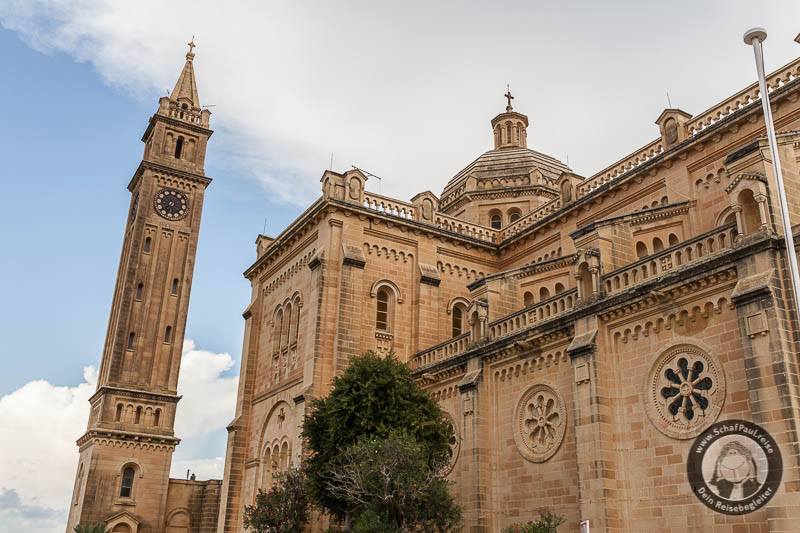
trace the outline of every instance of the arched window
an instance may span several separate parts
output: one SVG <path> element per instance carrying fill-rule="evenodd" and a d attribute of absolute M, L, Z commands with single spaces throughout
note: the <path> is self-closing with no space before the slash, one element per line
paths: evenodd
<path fill-rule="evenodd" d="M 761 224 L 761 219 L 758 206 L 753 193 L 750 189 L 744 189 L 739 194 L 737 199 L 741 207 L 741 218 L 744 226 L 743 231 L 744 235 L 759 231 Z"/>
<path fill-rule="evenodd" d="M 668 242 L 670 247 L 677 245 L 679 241 L 678 237 L 674 234 L 670 233 L 668 237 Z"/>
<path fill-rule="evenodd" d="M 508 213 L 509 221 L 511 223 L 515 222 L 521 218 L 521 212 L 520 210 L 516 208 L 511 208 Z"/>
<path fill-rule="evenodd" d="M 172 326 L 166 326 L 164 337 L 164 342 L 167 343 L 171 343 L 172 341 Z"/>
<path fill-rule="evenodd" d="M 146 237 L 144 241 L 143 248 L 143 252 L 146 253 L 150 253 L 151 249 L 151 245 L 152 241 L 151 237 Z"/>
<path fill-rule="evenodd" d="M 135 333 L 132 331 L 129 335 L 128 339 L 127 348 L 128 350 L 132 350 L 134 346 L 135 337 Z"/>
<path fill-rule="evenodd" d="M 290 334 L 292 327 L 292 308 L 291 304 L 287 304 L 284 308 L 284 320 L 283 327 L 281 333 L 281 345 L 280 345 L 282 349 L 288 346 L 289 342 Z"/>
<path fill-rule="evenodd" d="M 135 411 L 134 425 L 135 424 L 140 424 L 141 422 L 142 410 L 142 406 L 138 406 Z"/>
<path fill-rule="evenodd" d="M 455 337 L 460 335 L 464 332 L 465 312 L 466 314 L 465 307 L 461 304 L 456 304 L 452 310 L 452 336 Z"/>
<path fill-rule="evenodd" d="M 662 251 L 664 248 L 663 244 L 660 238 L 657 237 L 653 239 L 653 252 L 656 253 Z"/>
<path fill-rule="evenodd" d="M 135 299 L 139 301 L 142 300 L 143 294 L 143 283 L 139 282 L 137 285 L 135 293 Z"/>
<path fill-rule="evenodd" d="M 546 300 L 549 299 L 550 295 L 549 289 L 546 287 L 541 287 L 539 291 L 539 297 L 540 301 Z"/>
<path fill-rule="evenodd" d="M 135 468 L 128 466 L 123 471 L 120 488 L 120 497 L 125 498 L 132 498 L 133 487 L 135 475 Z"/>
<path fill-rule="evenodd" d="M 171 294 L 173 295 L 177 295 L 178 293 L 179 280 L 178 278 L 174 278 L 172 282 L 171 290 Z"/>
<path fill-rule="evenodd" d="M 158 427 L 160 424 L 161 409 L 156 409 L 154 413 L 153 422 L 153 426 Z"/>
<path fill-rule="evenodd" d="M 123 404 L 117 404 L 115 416 L 115 422 L 120 422 L 122 417 L 123 408 Z"/>
<path fill-rule="evenodd" d="M 387 287 L 382 287 L 377 291 L 376 326 L 376 330 L 388 332 L 390 331 L 391 296 L 390 291 Z"/>
<path fill-rule="evenodd" d="M 561 183 L 561 192 L 562 202 L 565 203 L 572 201 L 572 183 L 566 179 Z"/>
<path fill-rule="evenodd" d="M 293 330 L 290 336 L 290 342 L 292 345 L 296 345 L 298 340 L 299 332 L 300 303 L 299 299 L 294 300 L 294 317 L 292 321 L 293 326 Z"/>
<path fill-rule="evenodd" d="M 480 340 L 480 318 L 477 310 L 472 312 L 471 319 L 471 331 L 472 341 Z"/>
<path fill-rule="evenodd" d="M 490 214 L 490 226 L 495 229 L 501 229 L 502 225 L 502 216 L 500 212 L 496 211 L 492 211 Z"/>
<path fill-rule="evenodd" d="M 180 159 L 182 154 L 184 139 L 182 136 L 179 136 L 176 141 L 175 146 L 174 156 L 176 159 Z"/>
<path fill-rule="evenodd" d="M 524 306 L 526 307 L 530 306 L 534 304 L 534 298 L 533 294 L 529 291 L 525 291 L 523 299 L 524 299 Z"/>
<path fill-rule="evenodd" d="M 642 242 L 640 241 L 636 243 L 636 252 L 637 258 L 641 259 L 642 258 L 648 255 L 648 251 L 646 245 Z"/>
<path fill-rule="evenodd" d="M 555 286 L 555 294 L 559 294 L 563 292 L 564 292 L 565 288 L 563 284 L 559 283 L 556 283 Z"/>
<path fill-rule="evenodd" d="M 593 295 L 593 289 L 592 276 L 588 264 L 585 262 L 580 265 L 579 270 L 579 280 L 581 292 L 580 296 L 584 301 Z"/>
<path fill-rule="evenodd" d="M 273 351 L 278 352 L 280 348 L 281 335 L 283 327 L 283 310 L 281 309 L 277 312 L 274 324 L 273 335 Z"/>

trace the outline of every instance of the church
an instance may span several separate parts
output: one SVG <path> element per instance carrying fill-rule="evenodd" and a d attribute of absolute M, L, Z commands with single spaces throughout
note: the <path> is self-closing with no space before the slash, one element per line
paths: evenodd
<path fill-rule="evenodd" d="M 110 533 L 243 533 L 243 510 L 277 473 L 299 463 L 304 451 L 299 429 L 311 399 L 324 396 L 352 357 L 368 350 L 396 354 L 445 411 L 455 433 L 447 474 L 463 513 L 464 531 L 487 533 L 536 518 L 543 507 L 566 518 L 559 531 L 626 532 L 790 532 L 800 523 L 800 330 L 795 312 L 776 186 L 757 83 L 696 114 L 673 108 L 655 112 L 654 140 L 590 176 L 580 176 L 558 159 L 536 151 L 528 139 L 529 118 L 514 106 L 510 90 L 486 132 L 492 147 L 443 183 L 442 192 L 421 191 L 407 202 L 366 191 L 369 175 L 358 170 L 322 173 L 319 197 L 276 237 L 256 236 L 254 262 L 242 268 L 252 288 L 251 300 L 242 304 L 245 325 L 235 417 L 230 421 L 223 480 L 169 479 L 172 454 L 180 439 L 172 430 L 179 405 L 178 376 L 204 196 L 212 180 L 203 171 L 212 114 L 199 103 L 192 43 L 172 94 L 162 97 L 142 136 L 144 156 L 128 185 L 130 204 L 97 388 L 90 400 L 89 426 L 77 442 L 79 454 L 67 528 L 104 520 Z M 800 57 L 767 76 L 793 226 L 800 230 Z"/>

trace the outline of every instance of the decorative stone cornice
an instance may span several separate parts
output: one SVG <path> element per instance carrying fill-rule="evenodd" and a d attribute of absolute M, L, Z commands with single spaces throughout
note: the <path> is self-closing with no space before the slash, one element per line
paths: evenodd
<path fill-rule="evenodd" d="M 91 404 L 102 395 L 110 394 L 114 394 L 128 398 L 155 401 L 160 402 L 177 403 L 183 396 L 172 393 L 159 393 L 112 385 L 101 385 L 94 394 L 88 399 Z"/>
<path fill-rule="evenodd" d="M 89 444 L 142 449 L 151 449 L 172 451 L 180 442 L 178 437 L 154 434 L 100 429 L 90 429 L 76 441 L 77 445 L 82 449 Z"/>
<path fill-rule="evenodd" d="M 127 187 L 129 191 L 133 192 L 136 184 L 143 174 L 144 170 L 148 169 L 158 173 L 176 176 L 207 187 L 213 180 L 211 177 L 194 173 L 146 160 L 142 160 L 133 175 Z"/>

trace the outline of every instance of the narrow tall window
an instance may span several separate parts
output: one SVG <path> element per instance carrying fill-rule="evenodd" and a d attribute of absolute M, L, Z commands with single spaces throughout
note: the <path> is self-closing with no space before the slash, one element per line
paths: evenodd
<path fill-rule="evenodd" d="M 280 348 L 281 338 L 283 326 L 283 311 L 281 308 L 277 313 L 276 318 L 274 323 L 273 334 L 273 352 L 277 353 Z"/>
<path fill-rule="evenodd" d="M 490 215 L 490 224 L 492 228 L 497 229 L 501 229 L 502 225 L 502 216 L 498 213 L 494 213 Z"/>
<path fill-rule="evenodd" d="M 135 472 L 134 468 L 130 467 L 126 467 L 123 471 L 120 489 L 120 497 L 126 498 L 130 498 L 132 494 Z"/>
<path fill-rule="evenodd" d="M 171 343 L 172 341 L 172 328 L 171 326 L 167 326 L 165 330 L 164 341 L 166 343 Z"/>
<path fill-rule="evenodd" d="M 151 237 L 146 237 L 144 241 L 143 248 L 143 252 L 146 253 L 150 253 L 151 249 L 151 245 L 152 241 Z"/>
<path fill-rule="evenodd" d="M 142 284 L 141 282 L 137 284 L 135 295 L 135 299 L 140 301 L 141 299 L 142 301 L 143 293 L 143 282 Z"/>
<path fill-rule="evenodd" d="M 155 427 L 159 427 L 160 421 L 161 409 L 156 409 L 154 413 L 153 424 Z"/>
<path fill-rule="evenodd" d="M 117 404 L 115 416 L 115 420 L 116 422 L 120 422 L 122 417 L 123 408 L 123 404 Z"/>
<path fill-rule="evenodd" d="M 452 336 L 455 337 L 461 335 L 463 326 L 463 311 L 461 305 L 457 305 L 453 307 L 452 314 Z"/>
<path fill-rule="evenodd" d="M 129 335 L 128 339 L 127 348 L 128 350 L 132 350 L 134 346 L 135 337 L 135 333 L 132 331 Z"/>
<path fill-rule="evenodd" d="M 380 288 L 377 293 L 376 329 L 380 331 L 389 331 L 389 301 L 390 299 L 388 290 L 385 288 Z"/>
<path fill-rule="evenodd" d="M 172 280 L 171 293 L 172 295 L 176 295 L 178 294 L 178 290 L 179 282 L 178 278 L 176 278 Z"/>
<path fill-rule="evenodd" d="M 142 407 L 140 406 L 136 408 L 134 422 L 137 425 L 141 423 Z"/>
<path fill-rule="evenodd" d="M 183 137 L 179 137 L 176 141 L 175 147 L 174 156 L 177 160 L 181 158 L 184 140 Z"/>

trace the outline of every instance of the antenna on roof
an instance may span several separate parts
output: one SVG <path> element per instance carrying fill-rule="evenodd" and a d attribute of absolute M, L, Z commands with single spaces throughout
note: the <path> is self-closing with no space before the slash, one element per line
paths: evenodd
<path fill-rule="evenodd" d="M 668 91 L 666 91 L 666 95 L 668 102 L 668 107 L 671 108 L 672 108 L 672 106 L 670 96 Z"/>
<path fill-rule="evenodd" d="M 329 170 L 331 170 L 332 172 L 333 166 L 334 156 L 334 152 L 331 152 Z"/>
<path fill-rule="evenodd" d="M 566 154 L 566 166 L 569 167 L 569 156 L 570 155 Z"/>
<path fill-rule="evenodd" d="M 267 221 L 267 217 L 264 218 L 264 223 L 262 233 L 262 235 L 266 235 L 266 229 Z"/>
<path fill-rule="evenodd" d="M 351 165 L 353 169 L 359 170 L 360 171 L 368 176 L 376 178 L 378 180 L 379 190 L 378 194 L 381 194 L 381 188 L 382 178 L 370 172 L 360 168 L 354 165 Z"/>

